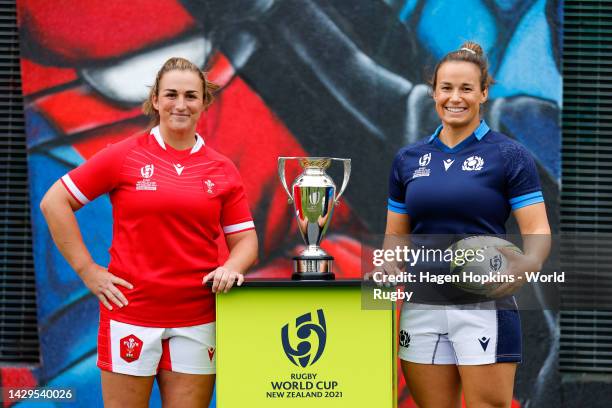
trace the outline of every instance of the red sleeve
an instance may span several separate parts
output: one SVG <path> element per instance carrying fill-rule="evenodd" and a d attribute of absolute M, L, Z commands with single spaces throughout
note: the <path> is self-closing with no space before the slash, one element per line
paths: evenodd
<path fill-rule="evenodd" d="M 72 196 L 83 205 L 85 205 L 99 196 L 109 192 L 115 188 L 117 181 L 120 168 L 123 162 L 124 155 L 114 146 L 108 146 L 97 153 L 84 163 L 68 173 L 61 178 L 61 182 Z"/>
<path fill-rule="evenodd" d="M 226 163 L 226 171 L 232 187 L 228 193 L 224 196 L 223 205 L 221 212 L 221 223 L 223 231 L 226 235 L 244 231 L 254 229 L 254 225 L 241 177 L 235 166 L 231 163 Z"/>

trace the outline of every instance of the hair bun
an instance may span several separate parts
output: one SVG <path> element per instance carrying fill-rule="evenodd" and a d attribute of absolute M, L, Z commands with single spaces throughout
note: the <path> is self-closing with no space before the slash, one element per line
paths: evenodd
<path fill-rule="evenodd" d="M 483 56 L 484 52 L 482 48 L 478 43 L 470 41 L 468 41 L 461 45 L 460 50 L 470 51 L 474 53 L 479 56 Z"/>

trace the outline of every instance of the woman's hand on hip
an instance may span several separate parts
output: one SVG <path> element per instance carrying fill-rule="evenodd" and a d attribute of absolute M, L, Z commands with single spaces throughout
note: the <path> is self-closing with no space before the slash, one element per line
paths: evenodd
<path fill-rule="evenodd" d="M 243 274 L 231 269 L 224 266 L 220 266 L 208 274 L 203 278 L 202 283 L 204 285 L 211 280 L 213 281 L 212 288 L 212 293 L 220 292 L 227 293 L 233 286 L 235 282 L 237 286 L 241 286 L 244 280 Z"/>
<path fill-rule="evenodd" d="M 97 264 L 93 263 L 85 268 L 79 273 L 88 289 L 93 293 L 108 310 L 113 310 L 112 302 L 119 307 L 123 307 L 128 305 L 127 299 L 122 292 L 118 289 L 116 285 L 120 285 L 128 289 L 132 289 L 133 285 L 125 280 L 114 275 L 105 268 Z"/>

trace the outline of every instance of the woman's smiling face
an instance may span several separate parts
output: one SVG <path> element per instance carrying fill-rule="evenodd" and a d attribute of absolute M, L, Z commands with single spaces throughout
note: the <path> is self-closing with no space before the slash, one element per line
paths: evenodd
<path fill-rule="evenodd" d="M 194 72 L 187 70 L 172 70 L 164 74 L 159 83 L 159 91 L 157 97 L 154 96 L 152 101 L 154 108 L 158 111 L 160 118 L 160 124 L 165 128 L 171 131 L 179 131 L 192 130 L 194 133 L 198 121 L 202 113 L 205 109 L 203 91 L 204 86 L 199 76 Z"/>
<path fill-rule="evenodd" d="M 462 128 L 469 126 L 476 126 L 480 119 L 480 105 L 487 100 L 487 90 L 481 90 L 481 75 L 479 67 L 471 62 L 457 61 L 449 61 L 442 64 L 438 69 L 433 97 L 437 113 L 445 127 Z"/>

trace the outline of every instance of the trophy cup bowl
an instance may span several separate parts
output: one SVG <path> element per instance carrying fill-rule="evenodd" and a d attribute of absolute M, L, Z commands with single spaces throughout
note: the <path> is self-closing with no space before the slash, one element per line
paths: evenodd
<path fill-rule="evenodd" d="M 278 163 L 279 177 L 284 188 L 289 197 L 289 204 L 293 203 L 300 233 L 306 245 L 306 249 L 299 255 L 293 258 L 294 262 L 293 280 L 333 280 L 335 277 L 333 273 L 333 257 L 326 253 L 319 245 L 331 222 L 334 208 L 347 186 L 351 169 L 351 159 L 317 157 L 278 157 Z M 332 161 L 341 161 L 344 165 L 344 173 L 342 186 L 340 192 L 336 195 L 337 188 L 334 182 L 325 171 L 330 166 Z M 304 170 L 294 181 L 289 190 L 285 177 L 285 164 L 287 160 L 298 160 Z"/>

